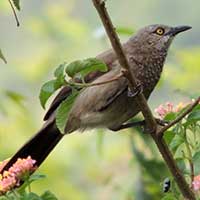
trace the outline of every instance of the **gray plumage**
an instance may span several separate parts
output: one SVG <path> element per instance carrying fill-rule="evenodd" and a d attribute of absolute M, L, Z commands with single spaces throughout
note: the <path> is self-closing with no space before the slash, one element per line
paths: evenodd
<path fill-rule="evenodd" d="M 104 85 L 91 87 L 84 89 L 77 98 L 70 112 L 65 131 L 67 134 L 79 129 L 83 130 L 87 128 L 101 127 L 105 127 L 113 130 L 117 129 L 125 122 L 136 115 L 140 111 L 134 97 L 129 97 L 127 80 L 123 77 L 118 80 Z M 140 30 L 123 45 L 124 51 L 130 63 L 131 69 L 142 86 L 144 95 L 148 99 L 151 93 L 159 80 L 167 54 L 170 45 L 174 37 L 179 33 L 192 28 L 188 26 L 172 27 L 161 25 L 150 25 Z M 37 167 L 41 164 L 63 136 L 55 125 L 55 112 L 60 103 L 70 95 L 71 91 L 70 87 L 64 87 L 57 96 L 51 105 L 49 110 L 43 119 L 47 120 L 41 130 L 39 131 L 11 158 L 2 171 L 8 169 L 19 158 L 25 158 L 29 156 L 36 160 Z M 115 53 L 111 50 L 110 50 L 96 57 L 108 64 L 109 72 L 104 74 L 97 72 L 90 74 L 86 77 L 86 82 L 101 82 L 111 79 L 120 73 L 121 67 L 118 62 Z"/>
<path fill-rule="evenodd" d="M 84 130 L 85 128 L 104 127 L 114 130 L 121 126 L 125 122 L 134 116 L 140 111 L 134 97 L 128 97 L 127 93 L 128 91 L 128 81 L 123 77 L 118 80 L 104 85 L 91 87 L 84 89 L 76 100 L 69 115 L 69 118 L 65 130 L 67 134 L 78 129 Z M 131 69 L 134 73 L 138 81 L 142 85 L 144 94 L 147 100 L 159 80 L 167 54 L 168 49 L 174 36 L 167 34 L 172 28 L 164 25 L 151 25 L 142 29 L 127 41 L 123 46 L 124 51 L 130 64 Z M 102 82 L 113 78 L 120 73 L 121 67 L 116 59 L 113 52 L 109 52 L 98 57 L 107 64 L 108 64 L 107 58 L 112 58 L 109 63 L 110 67 L 112 70 L 96 79 L 93 83 Z M 161 34 L 157 33 L 158 30 L 163 31 Z"/>

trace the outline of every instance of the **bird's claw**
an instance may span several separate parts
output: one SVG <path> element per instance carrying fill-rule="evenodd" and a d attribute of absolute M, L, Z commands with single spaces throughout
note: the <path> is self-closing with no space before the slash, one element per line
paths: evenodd
<path fill-rule="evenodd" d="M 128 97 L 134 97 L 142 93 L 143 91 L 143 87 L 141 83 L 138 83 L 132 92 L 130 88 L 128 88 Z"/>
<path fill-rule="evenodd" d="M 165 126 L 169 124 L 170 122 L 171 121 L 164 120 L 157 118 L 155 119 L 158 125 L 159 124 L 161 126 Z"/>

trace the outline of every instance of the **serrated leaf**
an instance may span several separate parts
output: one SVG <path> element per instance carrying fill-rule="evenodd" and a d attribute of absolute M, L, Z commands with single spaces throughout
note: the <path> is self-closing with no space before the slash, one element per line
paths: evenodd
<path fill-rule="evenodd" d="M 6 64 L 7 62 L 0 48 L 0 57 Z"/>
<path fill-rule="evenodd" d="M 108 69 L 106 65 L 106 64 L 99 60 L 95 58 L 90 58 L 83 60 L 84 61 L 78 60 L 73 62 L 68 65 L 67 66 L 65 71 L 67 74 L 69 76 L 73 78 L 76 75 L 80 75 L 78 76 L 84 77 L 88 74 L 92 72 L 97 71 L 106 72 Z"/>
<path fill-rule="evenodd" d="M 63 84 L 60 82 L 58 81 L 60 80 L 52 80 L 50 81 L 49 81 L 44 84 L 43 85 L 41 88 L 39 96 L 40 102 L 43 108 L 45 108 L 46 103 L 47 101 L 54 92 L 60 88 Z"/>
<path fill-rule="evenodd" d="M 65 127 L 68 119 L 68 115 L 74 102 L 74 101 L 78 95 L 80 93 L 77 91 L 73 91 L 73 93 L 65 100 L 61 103 L 57 110 L 56 115 L 56 124 L 58 128 L 61 132 L 62 133 L 64 133 Z"/>
<path fill-rule="evenodd" d="M 20 10 L 20 0 L 12 0 L 14 5 L 17 9 L 18 10 Z"/>
<path fill-rule="evenodd" d="M 195 156 L 194 154 L 192 161 L 193 159 L 193 163 L 195 167 L 194 166 L 195 175 L 199 175 L 200 173 L 200 151 L 199 151 L 195 153 Z"/>
<path fill-rule="evenodd" d="M 45 191 L 41 196 L 42 200 L 58 200 L 58 199 L 54 194 L 49 191 Z"/>

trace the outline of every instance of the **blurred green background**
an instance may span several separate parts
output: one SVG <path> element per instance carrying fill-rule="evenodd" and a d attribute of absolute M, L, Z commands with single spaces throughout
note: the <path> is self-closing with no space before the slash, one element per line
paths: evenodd
<path fill-rule="evenodd" d="M 36 0 L 29 1 L 21 0 L 21 10 L 18 14 L 21 24 L 20 28 L 16 27 L 14 18 L 7 0 L 0 0 L 0 46 L 8 62 L 7 66 L 0 60 L 0 161 L 10 156 L 29 138 L 40 128 L 45 111 L 41 108 L 38 97 L 40 87 L 47 80 L 51 78 L 54 68 L 64 61 L 69 62 L 78 59 L 92 57 L 105 50 L 110 48 L 99 19 L 90 0 L 48 0 L 44 1 Z M 148 135 L 143 135 L 135 130 L 123 131 L 119 133 L 114 133 L 104 130 L 93 130 L 83 134 L 74 134 L 65 137 L 40 168 L 40 172 L 46 174 L 47 178 L 33 185 L 33 190 L 39 193 L 47 189 L 55 193 L 60 200 L 122 200 L 152 200 L 156 200 L 163 196 L 161 183 L 168 174 L 168 172 L 159 156 L 158 152 Z M 112 17 L 114 24 L 120 29 L 128 29 L 128 32 L 120 31 L 120 36 L 123 42 L 129 37 L 129 32 L 149 24 L 161 23 L 171 25 L 190 25 L 194 28 L 186 33 L 179 35 L 172 45 L 164 70 L 161 81 L 149 100 L 152 109 L 167 101 L 177 103 L 181 101 L 187 102 L 189 98 L 198 94 L 200 85 L 200 33 L 199 18 L 200 2 L 194 0 L 190 1 L 186 0 L 125 0 L 107 0 L 107 6 Z"/>

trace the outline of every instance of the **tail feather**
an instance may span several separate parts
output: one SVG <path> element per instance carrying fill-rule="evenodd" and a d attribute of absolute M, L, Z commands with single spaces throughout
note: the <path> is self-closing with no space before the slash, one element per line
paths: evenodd
<path fill-rule="evenodd" d="M 45 159 L 53 149 L 63 136 L 60 132 L 56 126 L 54 122 L 50 123 L 45 126 L 38 132 L 20 149 L 19 150 L 9 161 L 2 170 L 2 171 L 7 170 L 16 162 L 18 158 L 25 158 L 29 156 L 31 156 L 32 159 L 36 160 L 36 166 L 39 167 L 40 165 Z"/>

